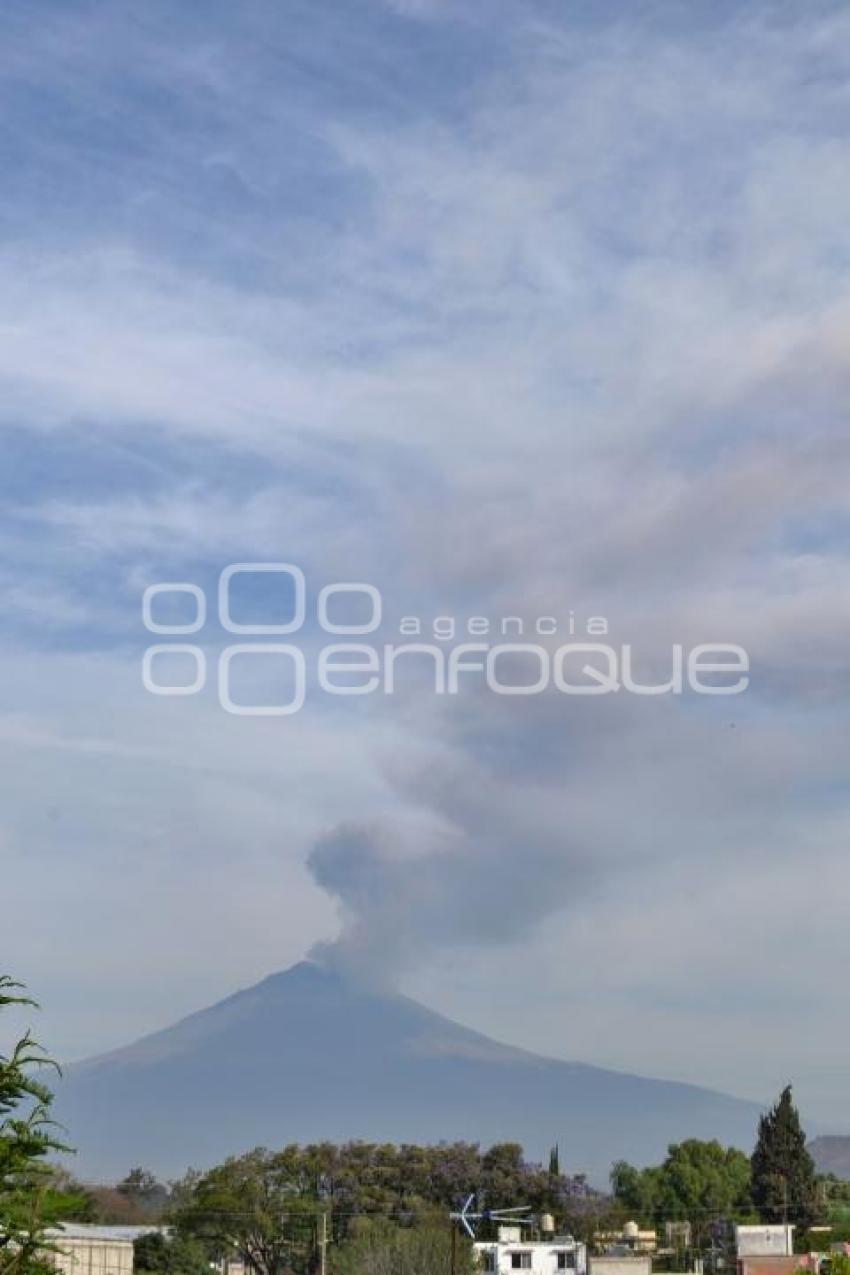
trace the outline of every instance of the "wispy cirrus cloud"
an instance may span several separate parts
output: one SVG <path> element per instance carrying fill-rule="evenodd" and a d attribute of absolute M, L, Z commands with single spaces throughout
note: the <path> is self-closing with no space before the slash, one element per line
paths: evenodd
<path fill-rule="evenodd" d="M 722 943 L 692 942 L 684 966 L 694 1003 L 713 1001 L 712 1029 L 738 1041 L 724 1081 L 759 1096 L 778 1079 L 758 1064 L 757 1033 L 735 1015 L 735 953 L 749 952 L 752 924 L 770 952 L 746 998 L 774 1003 L 791 974 L 768 917 L 792 924 L 802 883 L 822 877 L 838 890 L 848 805 L 841 743 L 846 726 L 847 362 L 849 21 L 840 6 L 657 6 L 651 13 L 538 3 L 489 15 L 459 4 L 292 4 L 192 12 L 161 2 L 130 12 L 58 5 L 37 28 L 19 4 L 4 13 L 6 237 L 0 257 L 1 417 L 10 464 L 3 479 L 7 669 L 15 715 L 4 738 L 10 760 L 26 749 L 25 779 L 7 782 L 4 844 L 28 887 L 68 848 L 47 907 L 64 962 L 95 978 L 98 909 L 114 908 L 127 925 L 127 868 L 164 970 L 182 957 L 181 917 L 192 916 L 193 973 L 165 996 L 174 1012 L 281 959 L 336 936 L 327 893 L 342 907 L 342 956 L 366 967 L 391 950 L 406 976 L 504 1037 L 526 1016 L 522 989 L 542 963 L 601 1060 L 627 1066 L 629 1044 L 608 1039 L 594 999 L 654 1024 L 641 1065 L 709 1082 L 699 1030 L 681 1034 L 683 986 L 666 959 L 682 913 L 699 935 L 713 934 L 726 896 Z M 204 704 L 146 703 L 139 687 L 139 593 L 155 578 L 203 578 L 238 558 L 295 560 L 308 567 L 313 588 L 333 578 L 371 579 L 383 591 L 389 624 L 408 613 L 608 615 L 617 640 L 638 642 L 652 666 L 674 640 L 740 640 L 753 654 L 753 688 L 735 707 L 502 701 L 472 692 L 451 703 L 413 689 L 400 699 L 313 709 L 275 736 L 268 724 L 231 722 Z M 608 925 L 617 933 L 595 953 L 584 999 L 575 995 L 572 963 L 557 961 L 559 927 L 587 936 Z M 838 1003 L 817 951 L 795 949 L 794 989 L 830 1014 Z M 634 979 L 620 973 L 634 921 L 620 918 L 625 885 L 647 917 Z M 92 1030 L 91 1049 L 161 1020 L 164 1001 L 149 999 L 137 1023 Z M 67 753 L 49 740 L 73 736 L 114 742 L 116 758 Z M 120 978 L 147 984 L 146 936 L 137 929 Z M 221 951 L 222 897 L 234 892 L 240 956 Z M 517 984 L 502 1004 L 488 990 L 487 963 L 515 965 Z M 51 991 L 53 978 L 12 917 L 12 938 Z M 790 1058 L 814 1102 L 817 1072 L 804 1048 Z M 827 909 L 824 942 L 843 952 L 843 923 Z M 461 959 L 470 972 L 463 993 L 445 975 Z M 61 896 L 80 873 L 72 925 Z M 82 1051 L 71 1008 L 60 1030 Z M 39 792 L 58 815 L 37 818 Z M 540 1042 L 575 1053 L 569 1036 Z"/>

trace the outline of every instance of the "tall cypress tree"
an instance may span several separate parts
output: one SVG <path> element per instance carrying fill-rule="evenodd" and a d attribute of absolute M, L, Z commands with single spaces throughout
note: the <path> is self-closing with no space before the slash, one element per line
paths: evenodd
<path fill-rule="evenodd" d="M 783 1091 L 777 1103 L 760 1119 L 757 1143 L 751 1159 L 753 1200 L 764 1222 L 780 1223 L 784 1221 L 806 1228 L 817 1220 L 818 1212 L 815 1167 L 806 1147 L 806 1139 L 789 1085 Z"/>
<path fill-rule="evenodd" d="M 560 1176 L 559 1148 L 558 1143 L 555 1143 L 550 1151 L 549 1164 L 549 1174 L 552 1176 Z"/>

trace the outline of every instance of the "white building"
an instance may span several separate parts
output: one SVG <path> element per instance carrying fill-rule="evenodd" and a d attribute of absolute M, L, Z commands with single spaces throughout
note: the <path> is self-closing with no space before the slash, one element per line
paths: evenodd
<path fill-rule="evenodd" d="M 69 1223 L 46 1232 L 51 1249 L 45 1256 L 61 1275 L 133 1275 L 134 1242 L 139 1236 L 161 1228 L 140 1226 L 101 1226 L 85 1224 Z"/>
<path fill-rule="evenodd" d="M 759 1257 L 787 1257 L 793 1255 L 793 1225 L 744 1225 L 735 1227 L 736 1248 L 738 1258 Z"/>
<path fill-rule="evenodd" d="M 576 1275 L 586 1275 L 587 1267 L 586 1246 L 578 1242 L 570 1236 L 550 1236 L 543 1240 L 531 1240 L 523 1237 L 519 1228 L 501 1227 L 497 1241 L 477 1241 L 474 1246 L 480 1269 L 490 1275 L 503 1275 L 515 1271 L 528 1271 L 535 1275 L 553 1275 L 560 1271 L 572 1272 Z"/>

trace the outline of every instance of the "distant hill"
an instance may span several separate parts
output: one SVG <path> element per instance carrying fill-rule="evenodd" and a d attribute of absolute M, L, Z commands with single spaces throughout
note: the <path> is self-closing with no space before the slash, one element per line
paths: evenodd
<path fill-rule="evenodd" d="M 809 1149 L 819 1173 L 832 1174 L 841 1180 L 850 1180 L 850 1135 L 823 1135 L 815 1138 L 809 1144 Z"/>
<path fill-rule="evenodd" d="M 291 1141 L 362 1139 L 435 1143 L 440 1140 L 520 1141 L 532 1157 L 540 1157 L 558 1140 L 563 1168 L 604 1184 L 613 1159 L 626 1158 L 640 1165 L 659 1161 L 671 1141 L 693 1136 L 751 1148 L 759 1112 L 757 1105 L 690 1085 L 637 1077 L 573 1062 L 556 1061 L 495 1042 L 399 995 L 371 992 L 306 961 L 123 1049 L 70 1067 L 58 1088 L 57 1111 L 78 1151 L 74 1172 L 111 1180 L 140 1163 L 162 1175 L 179 1175 L 189 1166 L 204 1167 L 256 1145 L 276 1146 Z"/>

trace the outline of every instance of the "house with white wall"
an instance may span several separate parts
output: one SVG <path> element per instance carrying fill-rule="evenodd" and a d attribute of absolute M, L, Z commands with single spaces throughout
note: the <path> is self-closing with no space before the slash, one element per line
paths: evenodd
<path fill-rule="evenodd" d="M 530 1272 L 534 1275 L 554 1275 L 558 1272 L 571 1272 L 575 1275 L 587 1275 L 587 1247 L 570 1236 L 551 1235 L 544 1239 L 531 1240 L 523 1237 L 520 1228 L 506 1227 L 499 1228 L 497 1241 L 476 1241 L 474 1247 L 479 1269 L 487 1275 L 508 1275 L 516 1271 Z"/>

